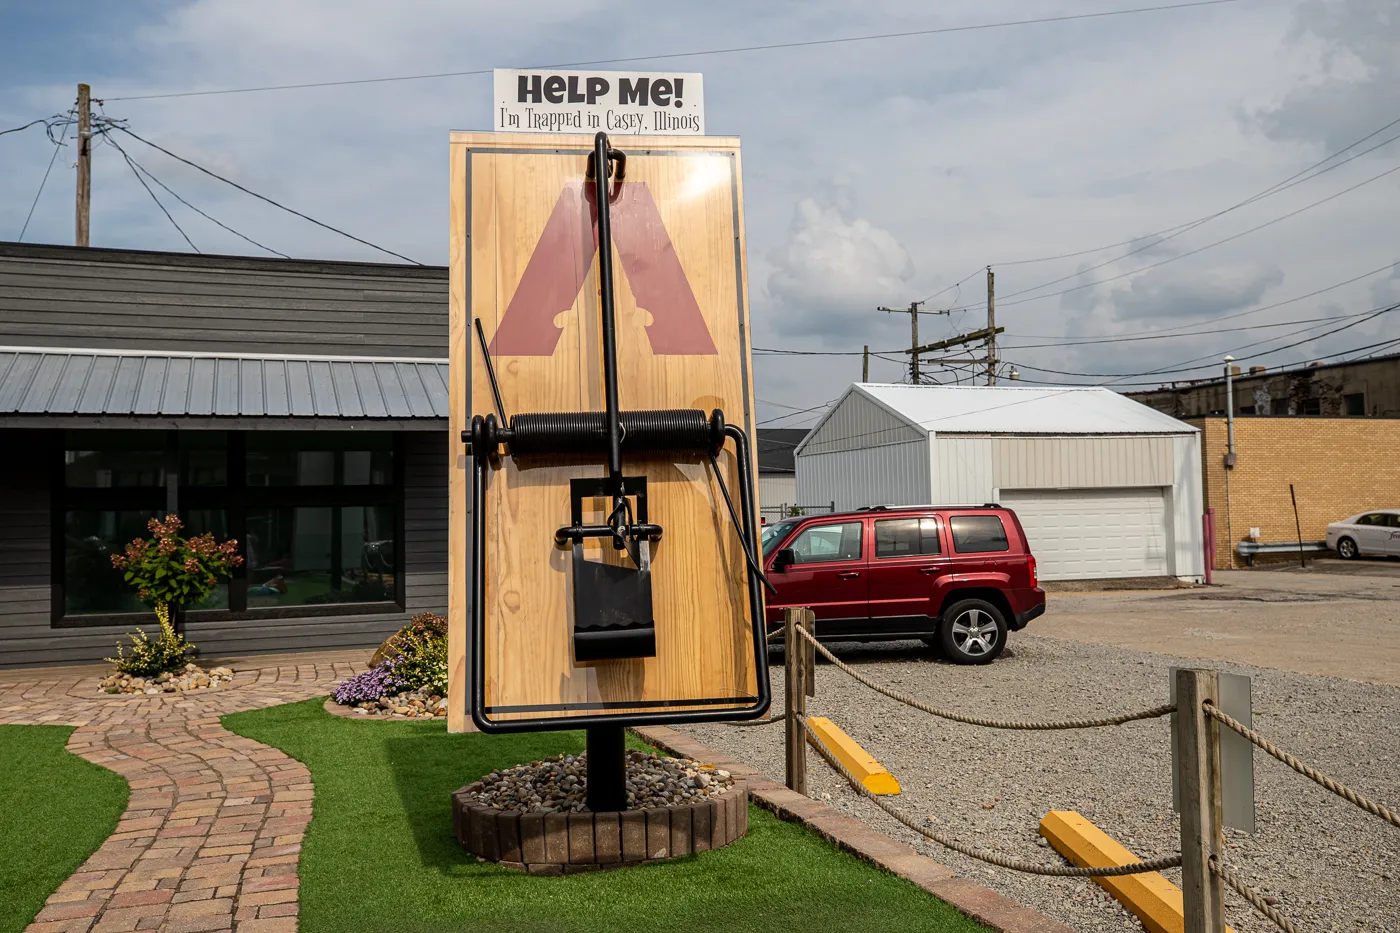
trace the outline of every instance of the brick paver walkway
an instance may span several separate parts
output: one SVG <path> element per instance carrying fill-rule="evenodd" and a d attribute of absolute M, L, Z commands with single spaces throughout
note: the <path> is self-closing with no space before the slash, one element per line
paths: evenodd
<path fill-rule="evenodd" d="M 307 768 L 280 751 L 229 732 L 218 723 L 223 714 L 302 700 L 326 693 L 332 683 L 365 668 L 362 661 L 343 653 L 293 665 L 236 669 L 234 682 L 220 690 L 188 694 L 132 697 L 105 696 L 97 691 L 98 672 L 88 668 L 76 675 L 48 670 L 31 680 L 12 670 L 0 682 L 0 724 L 76 725 L 67 749 L 122 775 L 130 783 L 130 802 L 115 831 L 50 898 L 26 933 L 124 933 L 130 931 L 289 933 L 297 928 L 298 864 L 303 834 L 311 818 L 313 787 Z"/>

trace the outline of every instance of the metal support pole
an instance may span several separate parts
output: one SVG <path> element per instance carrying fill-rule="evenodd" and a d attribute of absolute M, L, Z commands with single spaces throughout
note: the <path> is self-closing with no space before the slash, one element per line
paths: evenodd
<path fill-rule="evenodd" d="M 785 612 L 785 625 L 784 658 L 785 662 L 786 764 L 785 784 L 790 790 L 806 795 L 806 742 L 805 729 L 798 717 L 806 715 L 806 679 L 804 664 L 808 651 L 804 640 L 797 631 L 808 611 L 800 608 L 787 608 Z"/>
<path fill-rule="evenodd" d="M 1180 802 L 1180 843 L 1182 855 L 1182 886 L 1184 910 L 1184 933 L 1225 933 L 1223 881 L 1211 869 L 1212 862 L 1219 860 L 1223 847 L 1222 812 L 1222 791 L 1220 775 L 1220 726 L 1216 720 L 1205 715 L 1203 703 L 1218 703 L 1218 672 L 1211 670 L 1182 669 L 1177 671 L 1176 696 L 1176 747 L 1175 754 Z"/>
<path fill-rule="evenodd" d="M 626 795 L 626 777 L 625 732 L 623 726 L 595 726 L 586 729 L 586 748 L 588 763 L 586 798 L 589 810 L 595 812 L 614 812 L 628 809 Z"/>
<path fill-rule="evenodd" d="M 1207 585 L 1213 584 L 1213 574 L 1215 559 L 1215 517 L 1214 508 L 1207 508 L 1203 516 L 1204 578 Z"/>
<path fill-rule="evenodd" d="M 1294 484 L 1290 483 L 1290 496 L 1295 517 L 1295 528 L 1299 550 L 1300 564 L 1303 570 L 1307 567 L 1301 534 L 1301 529 Z"/>

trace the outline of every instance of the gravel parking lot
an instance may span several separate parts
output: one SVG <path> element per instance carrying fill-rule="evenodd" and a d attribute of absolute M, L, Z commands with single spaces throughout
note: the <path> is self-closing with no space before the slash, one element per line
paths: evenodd
<path fill-rule="evenodd" d="M 1143 858 L 1174 852 L 1179 828 L 1170 807 L 1170 754 L 1166 719 L 1077 732 L 1013 732 L 983 729 L 939 720 L 876 695 L 826 663 L 820 663 L 811 714 L 828 716 L 880 759 L 900 780 L 904 792 L 893 801 L 914 815 L 932 815 L 940 828 L 969 843 L 1025 858 L 1061 861 L 1038 837 L 1038 820 L 1050 809 L 1076 809 Z M 1328 793 L 1260 752 L 1255 755 L 1258 830 L 1253 836 L 1227 830 L 1227 860 L 1244 879 L 1267 894 L 1299 928 L 1317 930 L 1395 930 L 1400 923 L 1400 831 Z M 986 668 L 945 664 L 919 643 L 837 646 L 837 654 L 871 678 L 941 707 L 1001 718 L 1054 719 L 1146 708 L 1166 701 L 1169 667 L 1202 662 L 1156 652 L 1033 635 L 1016 633 L 1005 656 Z M 1255 727 L 1295 755 L 1393 808 L 1400 801 L 1400 688 L 1226 662 L 1211 666 L 1252 677 Z M 850 790 L 815 754 L 809 754 L 809 791 L 973 879 L 1086 933 L 1141 931 L 1141 924 L 1091 881 L 1027 876 L 973 861 L 921 839 Z M 709 725 L 686 728 L 707 744 L 755 765 L 780 781 L 784 773 L 781 727 L 745 728 Z M 1328 604 L 1318 643 L 1325 643 L 1325 627 L 1347 624 L 1348 613 L 1374 613 L 1376 601 L 1335 599 Z M 1229 923 L 1241 933 L 1274 929 L 1229 891 Z M 1242 600 L 1233 611 L 1256 627 L 1279 609 L 1272 601 Z M 781 667 L 774 671 L 775 710 L 781 710 Z M 1095 596 L 1094 611 L 1105 611 L 1117 594 Z M 1393 624 L 1380 634 L 1393 648 L 1400 630 Z M 1287 576 L 1271 574 L 1273 590 L 1287 589 Z M 1122 594 L 1123 608 L 1130 609 L 1142 594 Z M 1183 613 L 1182 625 L 1198 624 Z"/>

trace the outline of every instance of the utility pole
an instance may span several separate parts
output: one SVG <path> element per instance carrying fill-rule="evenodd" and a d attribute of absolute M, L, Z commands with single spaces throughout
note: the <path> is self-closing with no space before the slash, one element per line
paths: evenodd
<path fill-rule="evenodd" d="M 867 383 L 869 380 L 869 346 L 864 344 L 863 352 L 862 383 Z"/>
<path fill-rule="evenodd" d="M 91 170 L 90 85 L 81 82 L 77 87 L 78 137 L 75 245 L 82 247 L 89 247 L 90 216 Z"/>
<path fill-rule="evenodd" d="M 996 385 L 997 350 L 996 346 L 995 301 L 994 272 L 987 265 L 987 329 L 986 348 L 987 366 L 986 377 L 988 386 Z"/>
<path fill-rule="evenodd" d="M 918 314 L 942 315 L 952 313 L 948 310 L 922 311 L 918 308 L 924 301 L 911 302 L 908 309 L 897 309 L 880 306 L 877 310 L 889 313 L 909 313 L 911 318 L 911 348 L 909 352 L 911 356 L 910 370 L 912 383 L 916 385 L 920 384 L 920 367 L 918 333 Z"/>
<path fill-rule="evenodd" d="M 911 302 L 909 310 L 911 321 L 911 348 L 916 348 L 911 351 L 911 383 L 919 386 L 921 379 L 919 361 L 919 355 L 916 349 L 919 345 L 917 320 L 918 322 L 918 302 Z"/>

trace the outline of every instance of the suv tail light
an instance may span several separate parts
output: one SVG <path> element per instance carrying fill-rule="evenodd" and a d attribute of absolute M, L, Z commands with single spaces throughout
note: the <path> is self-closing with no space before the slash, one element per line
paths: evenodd
<path fill-rule="evenodd" d="M 1028 555 L 1028 564 L 1030 576 L 1031 586 L 1038 586 L 1037 562 L 1033 555 Z"/>

